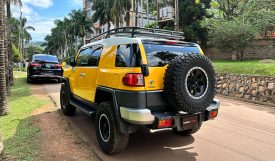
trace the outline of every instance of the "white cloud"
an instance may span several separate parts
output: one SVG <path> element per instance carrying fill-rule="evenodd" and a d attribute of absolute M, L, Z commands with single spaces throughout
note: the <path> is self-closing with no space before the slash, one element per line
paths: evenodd
<path fill-rule="evenodd" d="M 22 0 L 23 3 L 26 4 L 32 5 L 40 8 L 48 8 L 52 6 L 53 6 L 53 0 Z"/>
<path fill-rule="evenodd" d="M 83 0 L 71 0 L 72 5 L 76 5 L 81 6 L 83 5 Z"/>
<path fill-rule="evenodd" d="M 23 17 L 27 18 L 27 26 L 32 26 L 37 30 L 33 31 L 29 31 L 32 36 L 32 40 L 35 41 L 39 41 L 44 40 L 45 36 L 51 33 L 51 29 L 55 26 L 54 22 L 58 17 L 50 18 L 52 17 L 41 17 L 37 12 L 36 13 L 32 7 L 33 6 L 38 7 L 42 9 L 45 9 L 50 7 L 54 5 L 52 0 L 22 0 L 23 4 L 21 10 L 23 14 Z M 75 7 L 76 6 L 81 7 L 83 2 L 83 0 L 69 0 L 69 4 L 73 6 L 74 9 Z M 20 16 L 20 11 L 18 6 L 13 6 L 12 8 L 13 16 L 17 18 L 21 17 Z"/>
<path fill-rule="evenodd" d="M 30 25 L 34 27 L 35 29 L 35 31 L 29 31 L 32 36 L 32 38 L 34 41 L 39 40 L 39 41 L 44 40 L 45 36 L 51 33 L 51 29 L 55 26 L 54 24 L 54 20 L 57 18 L 52 18 L 50 19 L 45 19 L 42 21 L 36 20 L 38 21 L 29 22 L 28 25 Z"/>

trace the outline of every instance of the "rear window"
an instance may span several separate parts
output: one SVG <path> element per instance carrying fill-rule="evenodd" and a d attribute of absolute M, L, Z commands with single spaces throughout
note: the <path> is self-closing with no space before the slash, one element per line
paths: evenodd
<path fill-rule="evenodd" d="M 200 52 L 197 46 L 195 46 L 195 44 L 178 44 L 173 45 L 161 43 L 145 43 L 144 46 L 147 58 L 148 64 L 149 66 L 154 67 L 162 67 L 166 65 L 171 60 L 175 57 L 179 55 L 182 55 L 188 53 L 200 53 Z"/>
<path fill-rule="evenodd" d="M 58 58 L 56 56 L 46 55 L 35 55 L 34 57 L 33 55 L 33 59 L 34 63 L 36 61 L 42 61 L 47 62 L 58 63 Z"/>
<path fill-rule="evenodd" d="M 140 67 L 141 62 L 140 51 L 137 44 L 129 44 L 125 45 L 119 45 L 117 48 L 116 62 L 115 65 L 117 67 Z"/>

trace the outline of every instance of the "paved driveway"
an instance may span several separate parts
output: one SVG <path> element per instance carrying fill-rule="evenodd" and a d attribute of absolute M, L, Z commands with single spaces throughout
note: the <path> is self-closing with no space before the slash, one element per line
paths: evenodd
<path fill-rule="evenodd" d="M 275 161 L 275 108 L 247 103 L 231 99 L 219 97 L 221 101 L 221 107 L 219 115 L 216 120 L 207 122 L 203 125 L 200 131 L 192 136 L 187 137 L 183 137 L 173 134 L 171 130 L 151 131 L 146 128 L 140 128 L 138 132 L 131 135 L 129 145 L 126 151 L 115 155 L 108 156 L 101 151 L 96 139 L 94 128 L 94 120 L 78 111 L 75 117 L 67 117 L 67 119 L 74 129 L 100 157 L 105 161 L 192 161 L 196 160 L 209 161 Z M 59 107 L 59 94 L 60 84 L 44 84 L 42 85 L 53 99 L 54 99 Z"/>

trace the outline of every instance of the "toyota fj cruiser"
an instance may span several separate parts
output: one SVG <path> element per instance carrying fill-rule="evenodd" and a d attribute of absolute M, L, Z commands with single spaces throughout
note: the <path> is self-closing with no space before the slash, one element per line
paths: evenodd
<path fill-rule="evenodd" d="M 214 69 L 209 60 L 203 53 L 198 44 L 183 41 L 183 33 L 171 31 L 139 28 L 135 27 L 126 27 L 111 30 L 95 37 L 95 41 L 88 44 L 82 47 L 76 57 L 71 57 L 68 65 L 63 66 L 63 82 L 60 93 L 61 110 L 66 115 L 75 115 L 76 108 L 90 115 L 95 114 L 95 130 L 99 144 L 104 152 L 109 153 L 119 152 L 126 148 L 129 140 L 129 134 L 136 132 L 139 126 L 144 125 L 151 129 L 171 128 L 176 133 L 184 136 L 193 134 L 199 130 L 203 122 L 215 118 L 218 113 L 218 109 L 220 105 L 218 100 L 214 99 L 216 82 Z M 100 40 L 96 40 L 102 37 L 104 37 Z"/>

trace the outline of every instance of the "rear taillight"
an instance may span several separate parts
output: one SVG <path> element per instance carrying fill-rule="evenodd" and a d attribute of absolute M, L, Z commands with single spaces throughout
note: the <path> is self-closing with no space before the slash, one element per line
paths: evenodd
<path fill-rule="evenodd" d="M 55 64 L 54 67 L 59 69 L 63 66 L 61 64 Z"/>
<path fill-rule="evenodd" d="M 143 74 L 127 74 L 123 77 L 122 81 L 124 85 L 129 86 L 144 86 L 144 78 Z"/>
<path fill-rule="evenodd" d="M 30 63 L 29 66 L 34 67 L 41 67 L 41 64 L 37 63 Z"/>
<path fill-rule="evenodd" d="M 209 115 L 209 119 L 213 119 L 217 117 L 218 113 L 218 110 L 212 110 L 214 111 L 210 111 Z"/>
<path fill-rule="evenodd" d="M 158 128 L 163 128 L 172 127 L 174 124 L 174 119 L 170 118 L 169 119 L 159 120 L 158 124 Z"/>

